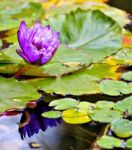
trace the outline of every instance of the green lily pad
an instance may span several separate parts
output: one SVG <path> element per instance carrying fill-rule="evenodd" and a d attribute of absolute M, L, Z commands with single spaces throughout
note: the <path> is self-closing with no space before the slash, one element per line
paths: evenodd
<path fill-rule="evenodd" d="M 88 68 L 85 70 L 83 71 L 89 75 L 94 76 L 101 79 L 106 78 L 114 79 L 118 79 L 120 74 L 117 72 L 116 73 L 117 67 L 118 66 L 109 65 L 111 64 L 101 63 L 96 63 L 98 64 L 93 64 Z"/>
<path fill-rule="evenodd" d="M 23 108 L 27 102 L 31 100 L 35 100 L 39 98 L 40 96 L 34 87 L 28 83 L 24 81 L 15 81 L 17 80 L 10 78 L 12 79 L 6 79 L 1 77 L 0 80 L 0 92 L 1 90 L 0 95 L 0 112 L 3 112 L 7 110 L 7 109 L 16 108 Z"/>
<path fill-rule="evenodd" d="M 103 80 L 99 85 L 99 88 L 101 92 L 107 95 L 114 96 L 118 96 L 122 94 L 131 94 L 132 92 L 132 84 L 130 83 L 128 83 L 128 84 L 122 81 L 107 80 Z"/>
<path fill-rule="evenodd" d="M 90 111 L 90 116 L 92 119 L 92 120 L 105 123 L 109 123 L 113 121 L 114 120 L 121 118 L 122 118 L 122 114 L 120 112 L 113 110 L 111 110 L 107 108 L 104 108 L 100 109 L 96 109 L 91 112 Z"/>
<path fill-rule="evenodd" d="M 132 81 L 132 72 L 130 70 L 129 72 L 123 73 L 121 77 L 123 79 L 128 81 Z"/>
<path fill-rule="evenodd" d="M 48 118 L 60 118 L 61 116 L 61 112 L 59 111 L 50 111 L 42 113 L 42 116 Z"/>
<path fill-rule="evenodd" d="M 103 3 L 99 3 L 93 2 L 95 3 L 87 2 L 87 0 L 85 4 L 85 2 L 81 4 L 75 5 L 77 4 L 74 4 L 66 6 L 67 5 L 54 7 L 53 6 L 52 10 L 48 11 L 50 10 L 46 10 L 46 14 L 47 18 L 50 16 L 54 16 L 60 14 L 66 14 L 72 11 L 78 9 L 76 8 L 80 8 L 84 10 L 90 9 L 93 10 L 99 10 L 106 14 L 108 16 L 109 16 L 115 20 L 122 26 L 123 26 L 130 21 L 129 20 L 127 17 L 127 13 L 124 11 L 117 8 L 115 8 Z"/>
<path fill-rule="evenodd" d="M 54 109 L 59 110 L 63 110 L 75 107 L 77 106 L 79 102 L 77 100 L 70 98 L 63 98 L 65 99 L 56 100 L 52 101 L 49 105 L 50 106 L 54 106 Z"/>
<path fill-rule="evenodd" d="M 60 39 L 63 46 L 68 48 L 73 51 L 78 51 L 88 53 L 92 62 L 98 62 L 113 53 L 117 52 L 121 46 L 121 29 L 119 25 L 109 17 L 105 15 L 100 11 L 99 10 L 95 10 L 91 11 L 92 10 L 87 10 L 77 9 L 77 10 L 65 15 L 57 15 L 53 17 L 55 18 L 49 18 L 46 22 L 46 20 L 42 22 L 45 24 L 50 24 L 55 31 L 59 31 L 61 34 Z"/>
<path fill-rule="evenodd" d="M 129 97 L 128 97 L 122 100 L 123 101 L 118 101 L 115 105 L 114 109 L 115 109 L 122 112 L 123 114 L 123 112 L 128 111 L 129 114 L 132 114 L 132 96 L 131 96 Z"/>
<path fill-rule="evenodd" d="M 78 109 L 83 109 L 86 110 L 84 109 L 88 110 L 91 109 L 95 107 L 95 104 L 93 103 L 82 101 L 84 102 L 80 102 L 77 106 Z"/>
<path fill-rule="evenodd" d="M 117 138 L 111 137 L 105 135 L 101 137 L 97 142 L 99 146 L 103 148 L 108 149 L 118 148 L 122 146 L 122 141 L 121 140 Z"/>
<path fill-rule="evenodd" d="M 26 3 L 19 2 L 15 2 L 15 5 L 12 5 L 12 3 L 8 1 L 6 1 L 8 3 L 5 3 L 5 1 L 2 1 L 1 0 L 0 4 L 2 8 L 1 9 L 2 11 L 0 13 L 0 31 L 15 28 L 19 26 L 20 22 L 20 21 L 25 20 L 29 23 L 30 23 L 34 20 L 38 19 L 39 18 L 43 15 L 44 12 L 41 4 L 39 3 L 28 2 Z M 3 5 L 7 4 L 6 5 L 6 6 Z M 4 3 L 6 4 L 3 4 Z"/>
<path fill-rule="evenodd" d="M 123 138 L 127 138 L 132 136 L 132 121 L 127 120 L 123 119 L 117 119 L 119 120 L 114 120 L 111 124 L 111 128 L 117 136 Z"/>
<path fill-rule="evenodd" d="M 114 57 L 117 62 L 121 64 L 128 64 L 132 65 L 132 48 L 124 48 L 118 52 Z"/>
<path fill-rule="evenodd" d="M 1 55 L 0 56 L 1 60 L 4 54 L 6 58 L 5 60 L 8 61 L 9 61 L 9 60 L 14 62 L 15 64 L 15 62 L 18 63 L 24 63 L 22 58 L 17 54 L 16 49 L 19 48 L 18 43 L 14 43 L 16 44 L 11 45 L 7 48 L 2 50 L 0 53 Z"/>
<path fill-rule="evenodd" d="M 116 103 L 108 101 L 102 100 L 103 101 L 99 100 L 101 101 L 96 102 L 95 106 L 97 107 L 95 108 L 113 108 L 115 104 Z"/>
<path fill-rule="evenodd" d="M 98 78 L 86 75 L 86 74 L 80 72 L 76 72 L 76 73 L 61 77 L 62 78 L 49 78 L 29 80 L 29 83 L 36 87 L 38 89 L 40 89 L 48 93 L 54 93 L 64 95 L 70 94 L 75 95 L 92 94 L 99 93 L 99 92 L 96 81 L 98 81 Z"/>
<path fill-rule="evenodd" d="M 127 140 L 126 143 L 126 147 L 131 149 L 132 147 L 132 138 L 131 138 Z"/>

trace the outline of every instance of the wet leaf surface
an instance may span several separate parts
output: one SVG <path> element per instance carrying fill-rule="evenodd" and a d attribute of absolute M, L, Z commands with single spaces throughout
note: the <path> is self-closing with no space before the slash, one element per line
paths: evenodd
<path fill-rule="evenodd" d="M 132 85 L 131 83 L 127 83 L 122 81 L 106 80 L 104 80 L 99 84 L 99 88 L 101 92 L 107 95 L 114 96 L 119 96 L 123 94 L 131 94 L 132 92 Z"/>
<path fill-rule="evenodd" d="M 122 74 L 121 78 L 127 81 L 132 81 L 132 72 L 127 72 L 123 74 Z"/>
<path fill-rule="evenodd" d="M 50 112 L 46 112 L 42 114 L 43 117 L 50 118 L 60 118 L 61 116 L 61 112 L 57 111 L 48 111 Z"/>
<path fill-rule="evenodd" d="M 124 99 L 121 101 L 119 101 L 116 103 L 114 108 L 117 110 L 121 111 L 122 113 L 126 111 L 129 113 L 127 114 L 132 114 L 132 96 L 131 96 L 129 97 L 128 97 Z"/>
<path fill-rule="evenodd" d="M 63 118 L 65 122 L 72 124 L 79 124 L 86 123 L 91 121 L 90 117 L 87 115 L 87 111 L 82 109 L 76 110 L 78 109 L 70 109 L 63 111 L 62 116 L 62 118 Z"/>
<path fill-rule="evenodd" d="M 122 141 L 120 139 L 112 137 L 107 136 L 103 136 L 99 139 L 98 143 L 100 147 L 101 146 L 103 148 L 108 149 L 112 149 L 116 147 L 117 148 L 121 147 L 122 145 Z"/>
<path fill-rule="evenodd" d="M 0 80 L 0 92 L 1 90 L 0 97 L 0 111 L 1 113 L 7 110 L 7 109 L 16 108 L 20 108 L 20 109 L 25 107 L 25 105 L 28 101 L 35 100 L 41 96 L 39 94 L 33 86 L 25 82 L 26 81 L 20 82 L 14 79 L 6 79 L 1 77 Z"/>
<path fill-rule="evenodd" d="M 132 138 L 131 138 L 127 140 L 126 145 L 127 148 L 132 148 Z"/>
<path fill-rule="evenodd" d="M 52 101 L 49 105 L 50 106 L 55 106 L 53 107 L 57 110 L 62 110 L 70 108 L 76 107 L 79 102 L 80 101 L 78 101 L 74 99 L 68 98 L 63 98 L 65 99 L 56 100 Z"/>
<path fill-rule="evenodd" d="M 112 122 L 112 124 L 111 128 L 117 136 L 123 138 L 127 138 L 132 136 L 132 121 L 131 121 L 124 119 L 118 119 L 120 120 L 116 120 Z"/>

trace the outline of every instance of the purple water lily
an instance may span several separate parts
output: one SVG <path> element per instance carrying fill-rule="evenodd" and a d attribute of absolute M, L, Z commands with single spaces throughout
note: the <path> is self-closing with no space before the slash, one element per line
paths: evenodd
<path fill-rule="evenodd" d="M 53 32 L 53 31 L 49 25 L 45 26 L 45 27 L 40 24 L 40 22 L 36 22 L 36 24 L 31 28 L 27 28 L 27 27 L 24 21 L 22 21 L 19 27 L 18 32 L 18 38 L 19 44 L 21 48 L 21 50 L 17 49 L 17 53 L 27 62 L 36 65 L 42 65 L 47 63 L 53 56 L 59 45 L 59 37 L 60 33 L 58 32 Z"/>

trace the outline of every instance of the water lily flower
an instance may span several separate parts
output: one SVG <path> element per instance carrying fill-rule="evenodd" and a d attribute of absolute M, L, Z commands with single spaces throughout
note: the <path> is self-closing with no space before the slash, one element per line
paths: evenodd
<path fill-rule="evenodd" d="M 19 49 L 17 49 L 17 53 L 27 62 L 31 64 L 38 65 L 42 65 L 47 63 L 53 56 L 57 49 L 59 45 L 59 37 L 60 33 L 58 32 L 54 32 L 50 26 L 50 25 L 45 26 L 45 27 L 40 24 L 40 22 L 36 22 L 36 24 L 31 28 L 27 28 L 26 23 L 23 21 L 22 21 L 19 27 L 18 32 L 18 41 L 21 48 L 21 50 Z"/>
<path fill-rule="evenodd" d="M 60 124 L 62 120 L 61 118 L 53 119 L 42 117 L 42 113 L 48 111 L 52 110 L 52 107 L 50 107 L 49 108 L 48 103 L 47 103 L 42 100 L 37 100 L 39 101 L 29 103 L 27 107 L 25 108 L 20 121 L 19 128 L 19 132 L 20 134 L 22 139 L 24 139 L 27 134 L 29 138 L 30 137 L 34 135 L 36 132 L 36 135 L 39 131 L 40 130 L 44 131 L 49 127 L 55 127 L 59 124 Z"/>

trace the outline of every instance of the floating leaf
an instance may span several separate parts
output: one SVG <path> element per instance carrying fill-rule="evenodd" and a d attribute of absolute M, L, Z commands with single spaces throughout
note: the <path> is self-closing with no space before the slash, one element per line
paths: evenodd
<path fill-rule="evenodd" d="M 122 116 L 120 112 L 114 110 L 110 110 L 110 109 L 103 107 L 105 108 L 99 109 L 97 109 L 93 111 L 90 113 L 90 117 L 95 121 L 101 122 L 108 123 L 112 121 L 117 119 L 122 118 Z"/>
<path fill-rule="evenodd" d="M 128 83 L 128 84 L 122 81 L 107 80 L 103 80 L 99 85 L 99 88 L 101 92 L 107 95 L 114 96 L 118 96 L 122 94 L 131 94 L 132 92 L 132 84 L 130 83 Z"/>
<path fill-rule="evenodd" d="M 95 104 L 88 102 L 87 102 L 83 101 L 85 102 L 80 102 L 77 106 L 77 108 L 82 109 L 86 109 L 87 110 L 91 109 L 95 107 Z"/>
<path fill-rule="evenodd" d="M 0 80 L 0 92 L 1 90 L 0 95 L 0 112 L 3 112 L 7 110 L 7 109 L 16 108 L 23 108 L 28 101 L 38 99 L 40 96 L 37 92 L 35 88 L 31 85 L 28 83 L 24 81 L 17 81 L 14 79 L 9 79 L 5 78 L 7 79 L 1 77 Z"/>
<path fill-rule="evenodd" d="M 114 58 L 117 62 L 121 64 L 122 62 L 122 64 L 126 64 L 130 65 L 128 64 L 132 65 L 132 48 L 124 48 L 118 52 L 114 57 Z"/>
<path fill-rule="evenodd" d="M 50 106 L 55 106 L 54 109 L 58 110 L 62 110 L 70 108 L 76 107 L 79 102 L 77 100 L 70 98 L 63 98 L 65 99 L 56 100 L 52 101 L 49 105 Z"/>
<path fill-rule="evenodd" d="M 34 149 L 41 148 L 41 144 L 40 144 L 36 142 L 32 142 L 29 144 L 31 148 L 36 148 Z"/>
<path fill-rule="evenodd" d="M 98 141 L 99 142 L 97 142 L 100 147 L 107 149 L 112 149 L 116 147 L 118 148 L 122 146 L 122 141 L 121 140 L 117 138 L 111 137 L 105 135 L 101 137 Z"/>
<path fill-rule="evenodd" d="M 61 116 L 61 112 L 59 111 L 49 111 L 41 114 L 43 115 L 41 116 L 48 118 L 60 118 Z"/>
<path fill-rule="evenodd" d="M 95 106 L 98 108 L 113 108 L 115 104 L 114 102 L 107 101 L 101 100 L 103 101 L 99 100 L 101 101 L 96 102 Z"/>
<path fill-rule="evenodd" d="M 91 11 L 92 10 L 87 10 L 77 9 L 77 10 L 65 15 L 58 15 L 53 18 L 49 18 L 48 21 L 44 21 L 44 24 L 50 24 L 55 31 L 60 31 L 61 34 L 60 39 L 62 44 L 66 47 L 73 51 L 78 51 L 86 53 L 88 53 L 89 57 L 92 61 L 93 62 L 97 62 L 103 59 L 107 56 L 118 51 L 121 46 L 121 29 L 115 21 L 114 21 L 109 17 L 105 15 L 100 11 L 99 10 L 95 10 Z"/>
<path fill-rule="evenodd" d="M 88 68 L 86 68 L 88 69 L 83 71 L 89 75 L 94 76 L 95 76 L 95 77 L 103 79 L 104 78 L 118 79 L 120 75 L 120 74 L 121 73 L 117 72 L 116 71 L 119 66 L 117 65 L 112 65 L 104 63 L 100 63 L 98 64 L 94 64 L 92 65 Z"/>
<path fill-rule="evenodd" d="M 36 89 L 40 89 L 48 93 L 53 93 L 65 95 L 70 94 L 75 95 L 92 94 L 99 93 L 96 81 L 98 81 L 98 78 L 90 76 L 86 74 L 80 72 L 76 72 L 76 73 L 61 77 L 62 78 L 48 78 L 42 79 L 30 80 L 29 83 L 38 88 Z"/>
<path fill-rule="evenodd" d="M 8 3 L 5 3 L 5 1 L 0 1 L 0 4 L 2 8 L 1 9 L 2 11 L 0 13 L 0 31 L 9 29 L 13 28 L 18 27 L 21 20 L 25 20 L 29 23 L 32 23 L 30 22 L 39 18 L 43 15 L 44 12 L 40 3 L 26 2 L 28 3 L 15 2 L 15 5 L 12 5 L 12 3 L 8 1 L 6 2 Z M 4 3 L 6 4 L 2 4 Z"/>
<path fill-rule="evenodd" d="M 132 81 L 132 71 L 128 71 L 130 72 L 123 73 L 121 77 L 123 79 L 128 81 Z"/>
<path fill-rule="evenodd" d="M 127 13 L 124 11 L 117 8 L 115 8 L 103 3 L 99 3 L 93 2 L 95 3 L 88 2 L 88 0 L 87 1 L 86 3 L 79 4 L 81 3 L 78 4 L 78 2 L 76 6 L 76 4 L 68 5 L 69 6 L 65 5 L 60 6 L 62 7 L 57 6 L 59 7 L 52 7 L 52 10 L 51 8 L 49 12 L 49 9 L 45 10 L 47 12 L 45 12 L 47 19 L 50 16 L 54 16 L 58 14 L 66 14 L 72 11 L 78 9 L 76 8 L 80 8 L 84 10 L 89 10 L 87 9 L 95 10 L 99 10 L 106 14 L 108 16 L 109 16 L 118 22 L 122 27 L 129 22 L 129 20 L 127 16 Z M 71 3 L 72 0 L 70 0 Z M 66 5 L 66 0 L 65 3 Z"/>
<path fill-rule="evenodd" d="M 117 119 L 119 120 L 114 120 L 111 125 L 111 128 L 117 136 L 123 138 L 127 138 L 132 136 L 132 121 L 131 121 L 124 119 Z"/>
<path fill-rule="evenodd" d="M 132 138 L 131 138 L 127 140 L 126 143 L 126 147 L 131 149 L 132 147 Z"/>
<path fill-rule="evenodd" d="M 69 109 L 64 111 L 63 110 L 62 116 L 63 120 L 68 123 L 73 124 L 80 124 L 90 122 L 91 120 L 88 115 L 88 112 L 86 110 L 78 109 Z"/>
<path fill-rule="evenodd" d="M 115 109 L 122 112 L 123 114 L 123 112 L 128 111 L 129 114 L 132 114 L 132 96 L 131 96 L 129 97 L 128 97 L 122 100 L 123 101 L 118 101 L 115 105 L 114 109 Z"/>

